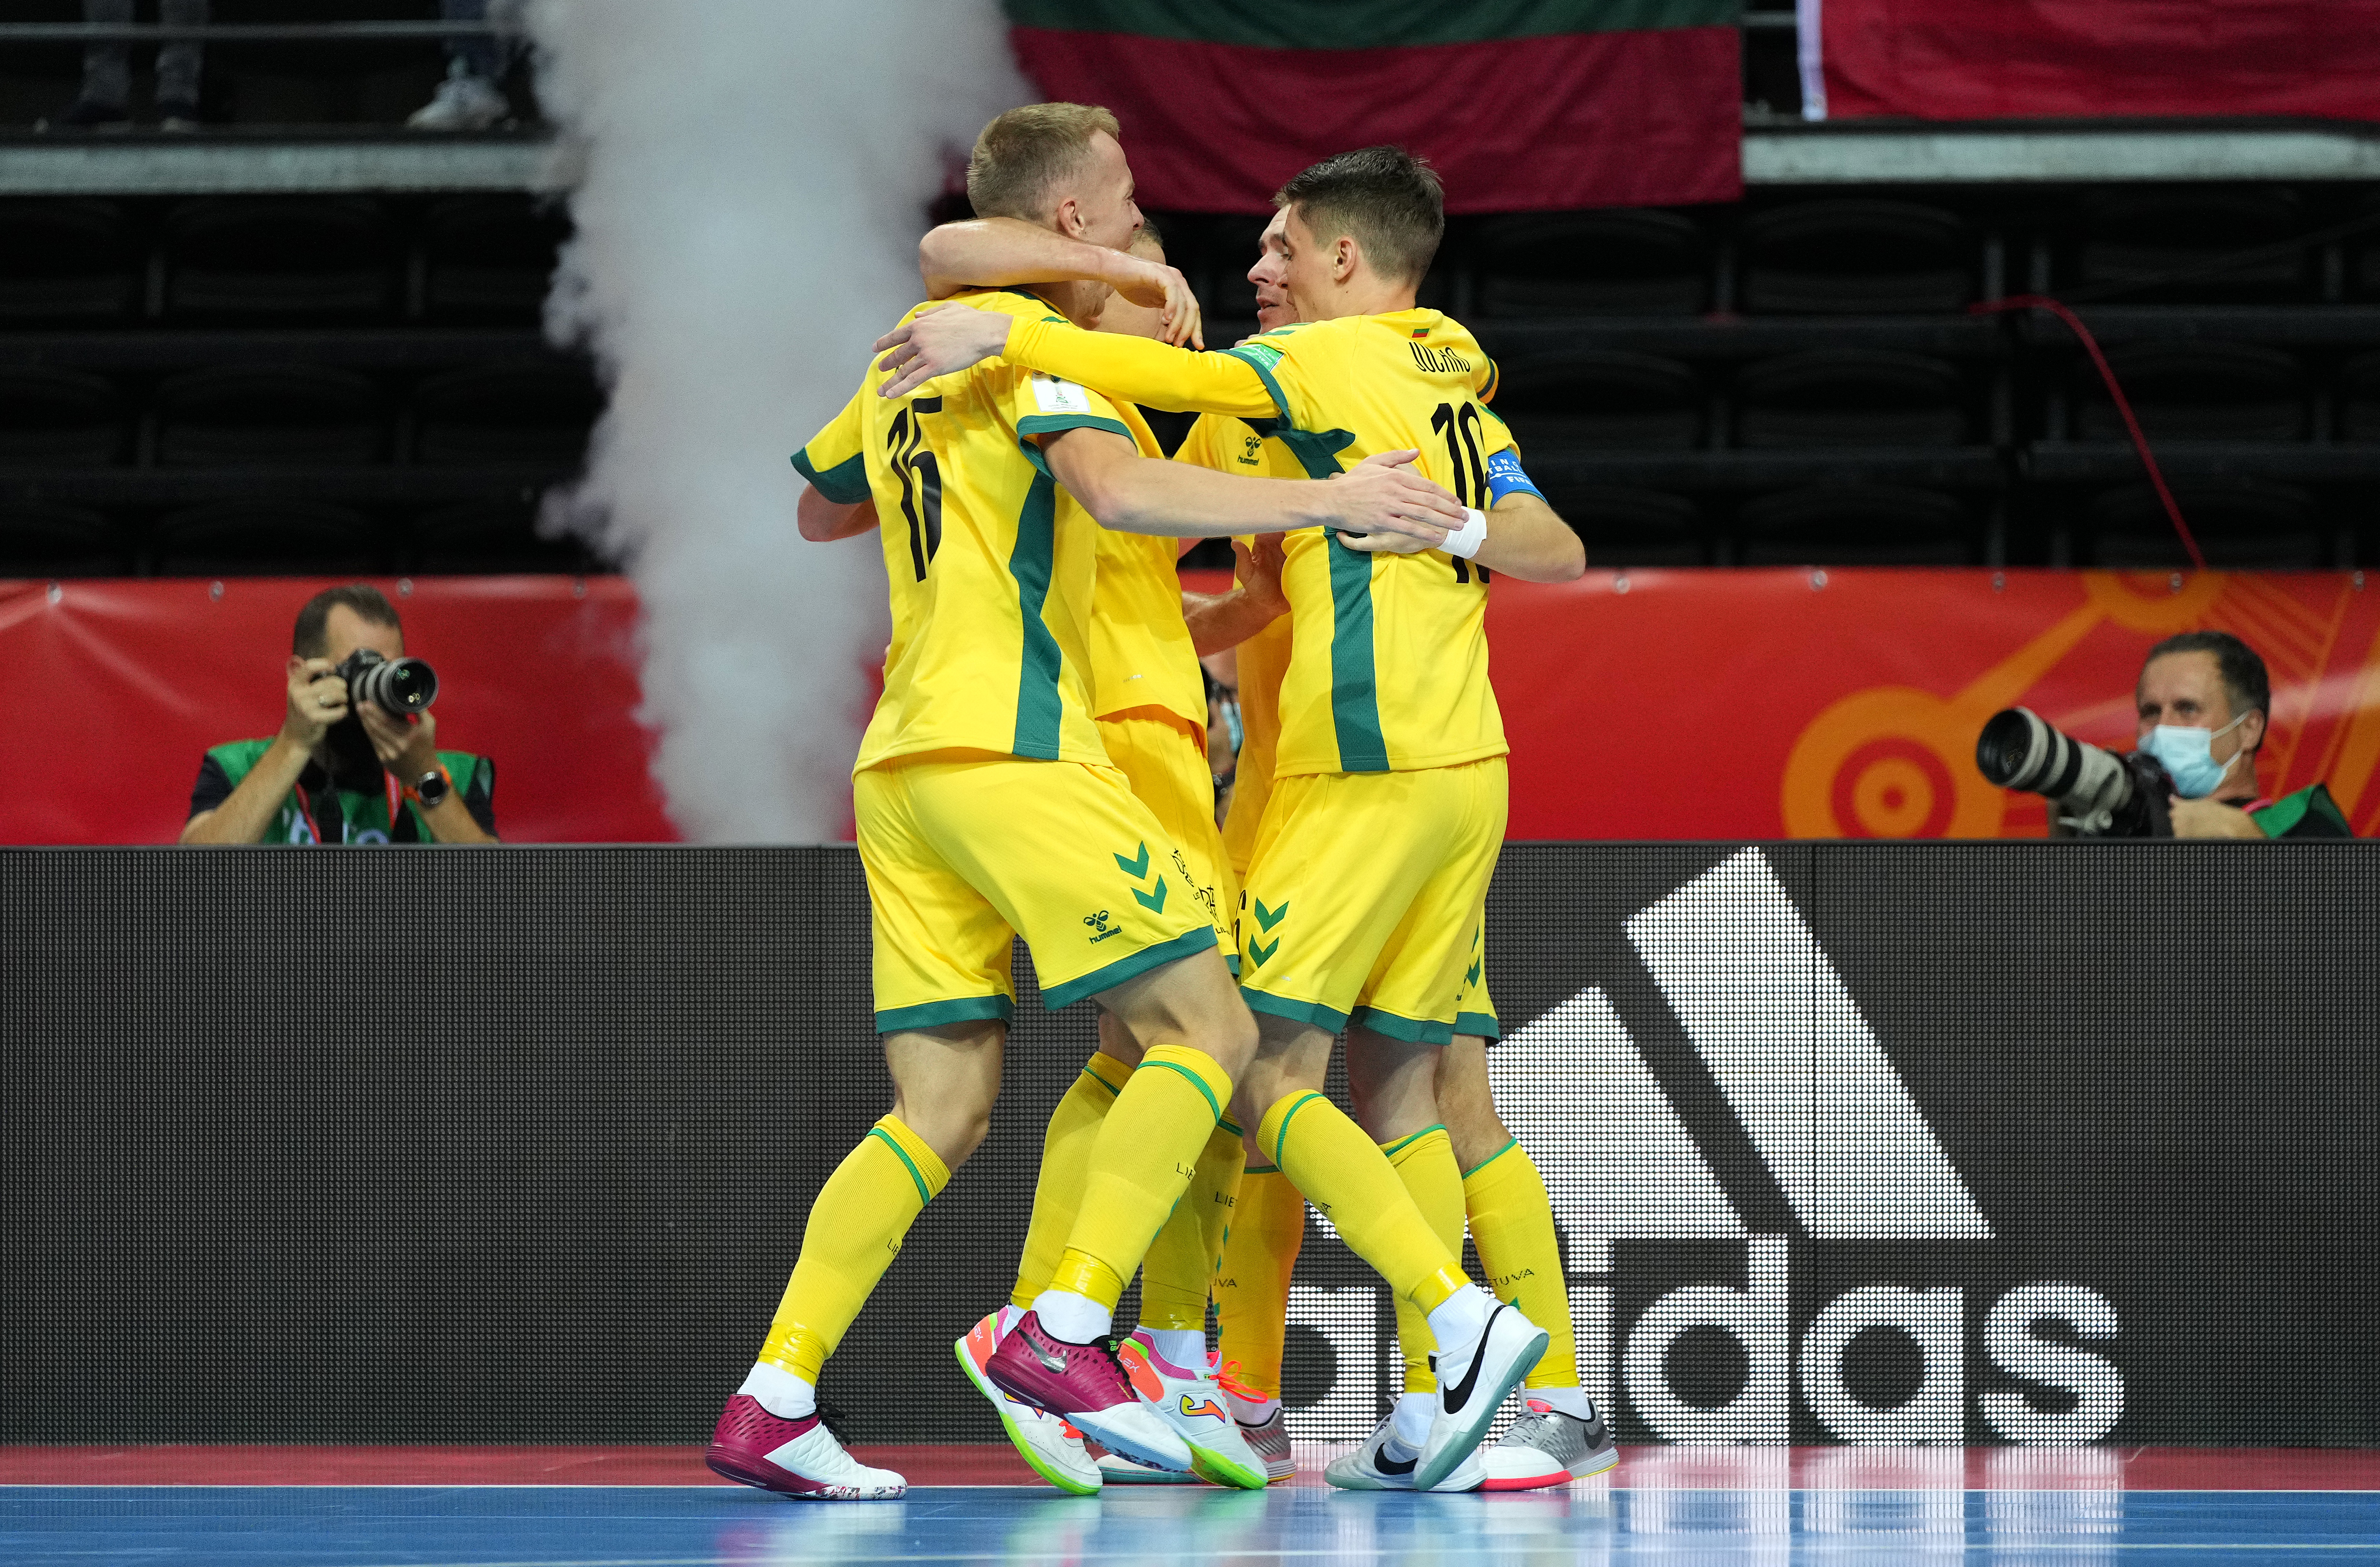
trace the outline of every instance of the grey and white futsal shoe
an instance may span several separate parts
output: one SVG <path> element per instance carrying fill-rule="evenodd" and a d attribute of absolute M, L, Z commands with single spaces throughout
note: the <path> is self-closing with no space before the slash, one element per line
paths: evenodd
<path fill-rule="evenodd" d="M 1395 1438 L 1392 1415 L 1383 1416 L 1370 1436 L 1356 1449 L 1332 1461 L 1326 1468 L 1325 1478 L 1334 1488 L 1354 1490 L 1415 1490 L 1425 1488 L 1416 1483 L 1420 1452 Z M 1474 1450 L 1434 1487 L 1427 1488 L 1441 1492 L 1461 1492 L 1483 1489 L 1488 1472 L 1478 1451 Z"/>
<path fill-rule="evenodd" d="M 1439 1406 L 1415 1471 L 1415 1488 L 1433 1489 L 1475 1455 L 1508 1395 L 1536 1366 L 1549 1344 L 1549 1336 L 1512 1305 L 1499 1303 L 1473 1341 L 1445 1347 L 1429 1358 L 1439 1389 Z"/>
<path fill-rule="evenodd" d="M 1540 1400 L 1529 1399 L 1526 1409 L 1497 1443 L 1484 1451 L 1488 1491 L 1516 1490 L 1555 1486 L 1609 1471 L 1618 1462 L 1617 1450 L 1598 1410 L 1584 1420 L 1557 1410 Z"/>
<path fill-rule="evenodd" d="M 1264 1462 L 1269 1480 L 1286 1479 L 1297 1472 L 1281 1411 L 1276 1407 L 1265 1421 L 1255 1425 L 1241 1422 L 1241 1431 L 1250 1449 Z"/>

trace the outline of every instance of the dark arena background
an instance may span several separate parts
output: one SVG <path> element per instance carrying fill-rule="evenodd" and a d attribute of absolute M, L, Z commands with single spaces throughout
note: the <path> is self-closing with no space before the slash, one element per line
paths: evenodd
<path fill-rule="evenodd" d="M 2380 1563 L 2380 0 L 0 0 L 0 1563 L 6 1567 L 808 1567 L 809 1563 Z M 1469 1233 L 1559 1269 L 1583 1399 L 1498 1406 L 1477 1491 L 1421 1492 L 1375 1440 L 1404 1383 L 1389 1286 L 1305 1208 L 1280 1386 L 1284 1452 L 1261 1489 L 1109 1470 L 1070 1495 L 1021 1453 L 953 1342 L 1010 1299 L 1050 1124 L 1097 1040 L 1090 1006 L 1045 1010 L 1028 954 L 982 1147 L 906 1231 L 816 1389 L 756 1367 L 817 1203 L 828 1241 L 867 1236 L 909 1188 L 817 1202 L 892 1103 L 851 771 L 886 679 L 890 591 L 952 527 L 986 528 L 947 429 L 868 444 L 887 530 L 789 462 L 847 405 L 940 256 L 976 257 L 967 165 L 994 115 L 1030 103 L 1096 104 L 1180 304 L 1223 350 L 1332 296 L 1293 285 L 1262 237 L 1292 176 L 1342 152 L 1390 143 L 1426 160 L 1442 184 L 1443 236 L 1406 297 L 1364 304 L 1405 340 L 1466 332 L 1493 419 L 1423 443 L 1464 483 L 1457 431 L 1504 428 L 1545 503 L 1544 556 L 1388 562 L 1480 593 L 1510 816 L 1487 905 L 1483 970 L 1501 1024 L 1487 1068 L 1499 1114 L 1543 1175 L 1558 1251 L 1524 1245 L 1519 1160 L 1465 1193 Z M 327 589 L 322 647 L 409 656 L 436 673 L 435 699 L 369 758 L 359 722 L 319 723 L 320 671 L 292 661 Z M 1257 802 L 1262 663 L 1206 655 L 1207 768 Z M 1232 1380 L 1221 1304 L 1206 1416 L 1254 1432 L 1267 1390 Z M 1186 548 L 1185 593 L 1233 593 L 1228 542 Z M 1127 234 L 1118 187 L 1077 189 L 1075 220 Z M 879 1472 L 846 1500 L 791 1494 L 848 1460 Z M 1427 679 L 1377 624 L 1376 680 Z M 1150 410 L 1159 443 L 1182 448 L 1191 416 Z"/>
<path fill-rule="evenodd" d="M 2352 1447 L 2380 1440 L 2369 1347 L 2380 1327 L 2367 1235 L 2380 1214 L 2380 1081 L 2368 1030 L 2380 1010 L 2380 863 L 2366 846 L 1514 844 L 1506 850 L 1490 911 L 1491 982 L 1507 1031 L 1491 1062 L 1506 1120 L 1536 1155 L 1555 1200 L 1580 1342 L 1625 1441 Z M 4 1146 L 11 1249 L 6 1442 L 670 1444 L 703 1428 L 747 1364 L 820 1183 L 891 1094 L 868 1021 L 866 893 L 851 850 L 535 849 L 494 857 L 73 851 L 7 852 L 0 1038 L 14 1065 Z M 1038 1160 L 1041 1120 L 1093 1044 L 1087 1012 L 1044 1013 L 1024 962 L 1002 1109 L 988 1144 L 927 1210 L 821 1387 L 863 1443 L 998 1441 L 990 1411 L 937 1351 L 1008 1294 Z M 1400 1380 L 1385 1289 L 1312 1215 L 1293 1297 L 1292 1434 L 1315 1443 L 1358 1439 Z"/>

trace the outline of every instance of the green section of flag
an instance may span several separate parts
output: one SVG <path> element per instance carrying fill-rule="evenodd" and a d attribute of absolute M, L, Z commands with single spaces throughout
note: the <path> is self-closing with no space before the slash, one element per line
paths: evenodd
<path fill-rule="evenodd" d="M 1346 50 L 1470 43 L 1550 35 L 1737 25 L 1742 16 L 1742 0 L 1469 0 L 1449 5 L 1446 0 L 1204 0 L 1193 6 L 1172 0 L 1005 0 L 1009 19 L 1017 26 L 1062 30 L 1091 31 L 1277 49 Z"/>

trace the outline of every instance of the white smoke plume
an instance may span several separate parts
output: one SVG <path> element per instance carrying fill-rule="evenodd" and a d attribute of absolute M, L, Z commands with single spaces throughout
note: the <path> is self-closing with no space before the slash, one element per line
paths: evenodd
<path fill-rule="evenodd" d="M 794 525 L 800 481 L 789 456 L 832 417 L 858 383 L 870 345 L 919 295 L 915 245 L 953 157 L 997 111 L 1025 100 L 994 0 L 537 0 L 528 10 L 543 106 L 584 164 L 568 198 L 576 226 L 547 307 L 550 335 L 591 346 L 611 395 L 580 485 L 549 504 L 631 572 L 642 603 L 643 718 L 660 735 L 654 769 L 674 820 L 688 839 L 713 842 L 822 842 L 847 821 L 847 772 L 868 701 L 863 665 L 881 651 L 887 626 L 881 558 L 869 541 L 805 545 Z"/>

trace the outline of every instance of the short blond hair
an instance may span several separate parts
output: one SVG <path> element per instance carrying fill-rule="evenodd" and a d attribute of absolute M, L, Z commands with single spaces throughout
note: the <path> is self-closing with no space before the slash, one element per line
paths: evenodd
<path fill-rule="evenodd" d="M 966 192 L 978 216 L 1004 216 L 1038 223 L 1047 221 L 1053 188 L 1082 166 L 1097 133 L 1119 137 L 1118 121 L 1106 108 L 1068 103 L 1046 103 L 1017 107 L 997 116 L 983 128 L 970 154 Z"/>

